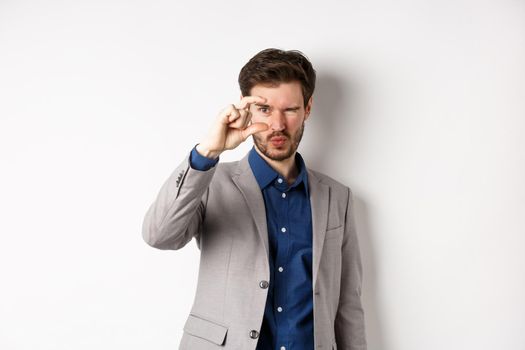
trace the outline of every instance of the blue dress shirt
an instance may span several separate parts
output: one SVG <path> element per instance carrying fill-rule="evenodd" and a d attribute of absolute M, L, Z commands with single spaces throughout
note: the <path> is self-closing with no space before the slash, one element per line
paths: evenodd
<path fill-rule="evenodd" d="M 256 151 L 254 145 L 248 156 L 250 166 L 261 189 L 265 203 L 269 245 L 270 281 L 263 322 L 256 350 L 314 350 L 313 315 L 312 265 L 312 221 L 308 187 L 306 166 L 301 156 L 297 151 L 295 159 L 299 172 L 298 176 L 292 185 L 288 185 L 285 179 L 270 166 Z M 208 170 L 218 162 L 218 157 L 214 159 L 203 157 L 193 148 L 190 158 L 190 165 L 197 170 Z"/>

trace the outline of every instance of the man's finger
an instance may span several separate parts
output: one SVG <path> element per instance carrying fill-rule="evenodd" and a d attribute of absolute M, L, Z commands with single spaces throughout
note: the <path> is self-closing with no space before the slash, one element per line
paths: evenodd
<path fill-rule="evenodd" d="M 252 96 L 245 96 L 236 104 L 236 108 L 241 109 L 249 108 L 249 105 L 253 103 L 262 103 L 266 102 L 266 98 L 259 96 L 254 96 L 256 95 Z"/>
<path fill-rule="evenodd" d="M 232 104 L 232 108 L 228 111 L 230 112 L 228 119 L 229 124 L 230 123 L 236 120 L 241 116 L 239 110 L 237 110 Z"/>
<path fill-rule="evenodd" d="M 232 114 L 232 112 L 234 117 L 236 112 L 237 114 L 238 112 L 238 111 L 234 104 L 231 104 L 227 106 L 222 110 L 221 111 L 218 118 L 225 123 L 230 123 L 232 120 L 233 119 Z"/>
<path fill-rule="evenodd" d="M 245 128 L 249 126 L 251 124 L 252 114 L 250 111 L 246 111 L 246 116 L 244 120 L 243 128 Z"/>
<path fill-rule="evenodd" d="M 243 140 L 246 140 L 250 135 L 263 131 L 267 130 L 269 128 L 267 124 L 265 123 L 253 123 L 245 129 L 241 131 L 241 133 Z"/>

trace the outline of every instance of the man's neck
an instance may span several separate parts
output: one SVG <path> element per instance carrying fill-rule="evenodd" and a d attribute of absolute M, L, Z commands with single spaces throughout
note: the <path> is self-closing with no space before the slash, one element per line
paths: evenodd
<path fill-rule="evenodd" d="M 256 151 L 268 164 L 286 180 L 289 185 L 293 184 L 298 175 L 298 169 L 296 165 L 295 158 L 295 152 L 288 158 L 281 161 L 277 161 L 269 158 L 265 155 L 255 146 Z"/>

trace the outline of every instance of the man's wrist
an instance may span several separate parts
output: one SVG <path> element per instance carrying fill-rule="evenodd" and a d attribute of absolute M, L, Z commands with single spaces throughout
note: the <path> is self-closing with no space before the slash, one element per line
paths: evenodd
<path fill-rule="evenodd" d="M 196 151 L 202 156 L 212 159 L 216 159 L 222 153 L 220 152 L 208 150 L 206 146 L 204 146 L 200 143 L 196 145 Z"/>

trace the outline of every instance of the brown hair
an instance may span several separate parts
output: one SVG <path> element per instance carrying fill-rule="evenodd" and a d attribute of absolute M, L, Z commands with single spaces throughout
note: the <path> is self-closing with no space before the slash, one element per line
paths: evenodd
<path fill-rule="evenodd" d="M 303 53 L 297 50 L 290 50 L 286 51 L 273 48 L 269 48 L 259 52 L 254 56 L 244 65 L 239 74 L 238 81 L 242 95 L 248 96 L 252 87 L 259 84 L 275 86 L 283 82 L 299 81 L 301 85 L 303 98 L 305 108 L 315 88 L 316 73 L 312 65 Z"/>

